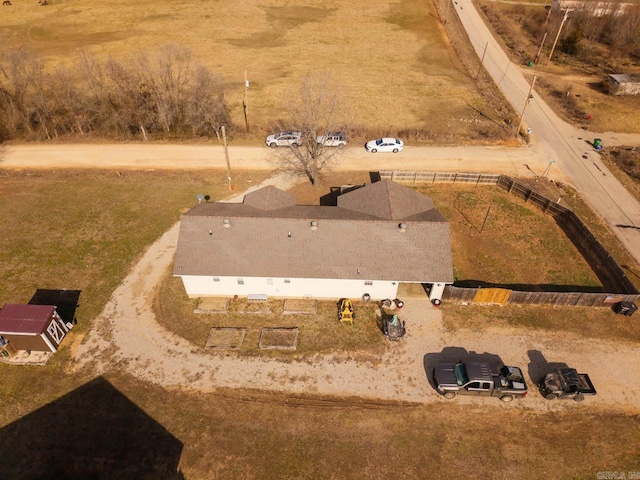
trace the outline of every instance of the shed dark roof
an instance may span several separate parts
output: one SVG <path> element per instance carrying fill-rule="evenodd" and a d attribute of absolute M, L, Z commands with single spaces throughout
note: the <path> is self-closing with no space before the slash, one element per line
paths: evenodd
<path fill-rule="evenodd" d="M 189 275 L 292 278 L 353 279 L 452 283 L 453 275 L 448 221 L 435 209 L 432 200 L 419 193 L 390 181 L 382 181 L 338 196 L 338 206 L 304 206 L 288 205 L 278 209 L 260 209 L 253 200 L 279 194 L 269 187 L 270 192 L 260 193 L 262 189 L 246 196 L 243 204 L 217 202 L 197 205 L 182 217 L 173 275 Z"/>
<path fill-rule="evenodd" d="M 40 334 L 46 329 L 50 322 L 56 307 L 47 305 L 32 305 L 6 304 L 0 311 L 0 334 L 8 333 Z"/>

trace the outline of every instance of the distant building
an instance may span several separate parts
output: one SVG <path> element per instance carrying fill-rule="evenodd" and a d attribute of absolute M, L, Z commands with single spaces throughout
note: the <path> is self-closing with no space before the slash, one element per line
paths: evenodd
<path fill-rule="evenodd" d="M 73 326 L 64 322 L 57 313 L 55 306 L 47 305 L 36 305 L 6 304 L 0 311 L 0 336 L 9 341 L 10 345 L 17 350 L 24 350 L 40 352 L 56 352 L 63 339 Z"/>
<path fill-rule="evenodd" d="M 197 205 L 182 216 L 173 274 L 181 278 L 188 296 L 268 296 L 288 298 L 352 298 L 367 297 L 373 299 L 395 298 L 401 282 L 429 284 L 430 300 L 440 300 L 446 284 L 454 283 L 449 223 L 436 209 L 431 199 L 409 188 L 385 179 L 338 195 L 335 205 L 296 205 L 294 195 L 270 186 L 245 195 L 243 203 L 205 203 Z"/>
<path fill-rule="evenodd" d="M 636 95 L 640 94 L 640 74 L 612 74 L 608 76 L 608 90 L 611 95 Z"/>

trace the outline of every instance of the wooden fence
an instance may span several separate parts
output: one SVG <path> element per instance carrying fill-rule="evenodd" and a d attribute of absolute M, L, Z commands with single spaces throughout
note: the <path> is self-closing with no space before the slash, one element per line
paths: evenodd
<path fill-rule="evenodd" d="M 442 296 L 443 301 L 462 303 L 488 304 L 501 305 L 516 304 L 537 305 L 562 306 L 609 307 L 620 301 L 639 302 L 640 294 L 587 293 L 583 292 L 537 292 L 517 291 L 506 289 L 463 288 L 447 285 Z M 494 291 L 489 295 L 485 295 L 483 290 L 501 290 L 503 295 L 496 295 Z"/>
<path fill-rule="evenodd" d="M 602 245 L 573 211 L 565 207 L 509 177 L 504 175 L 477 173 L 416 172 L 385 170 L 380 172 L 380 178 L 407 183 L 462 183 L 480 185 L 496 185 L 532 204 L 541 209 L 543 213 L 552 215 L 560 227 L 579 250 L 601 281 L 604 288 L 616 293 L 556 292 L 528 292 L 505 289 L 483 289 L 446 286 L 442 300 L 456 301 L 466 303 L 514 304 L 530 304 L 562 306 L 581 306 L 606 307 L 620 301 L 630 301 L 637 302 L 640 298 L 640 293 L 629 279 L 615 259 Z M 486 290 L 501 290 L 502 292 L 486 292 Z"/>

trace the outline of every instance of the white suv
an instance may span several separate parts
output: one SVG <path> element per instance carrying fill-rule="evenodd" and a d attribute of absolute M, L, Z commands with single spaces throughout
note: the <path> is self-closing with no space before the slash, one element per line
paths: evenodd
<path fill-rule="evenodd" d="M 347 145 L 347 135 L 343 132 L 327 132 L 325 135 L 316 137 L 317 144 L 322 144 L 323 146 L 334 147 L 339 147 Z"/>
<path fill-rule="evenodd" d="M 296 131 L 284 131 L 276 134 L 270 135 L 266 138 L 265 142 L 268 147 L 274 148 L 280 146 L 286 146 L 297 147 L 302 144 L 301 133 Z"/>

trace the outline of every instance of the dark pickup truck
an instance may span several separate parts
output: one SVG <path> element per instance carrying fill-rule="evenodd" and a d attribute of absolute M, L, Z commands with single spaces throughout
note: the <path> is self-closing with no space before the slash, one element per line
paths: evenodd
<path fill-rule="evenodd" d="M 434 381 L 439 392 L 446 398 L 450 399 L 458 395 L 491 396 L 496 397 L 505 402 L 510 402 L 516 397 L 525 397 L 527 393 L 527 386 L 522 372 L 518 367 L 502 366 L 495 374 L 487 363 L 443 363 L 437 365 L 434 370 Z"/>
<path fill-rule="evenodd" d="M 588 375 L 578 373 L 576 369 L 568 368 L 557 368 L 552 372 L 547 374 L 540 382 L 540 390 L 545 399 L 549 400 L 560 399 L 572 399 L 579 402 L 584 400 L 586 395 L 596 395 L 597 393 Z"/>

